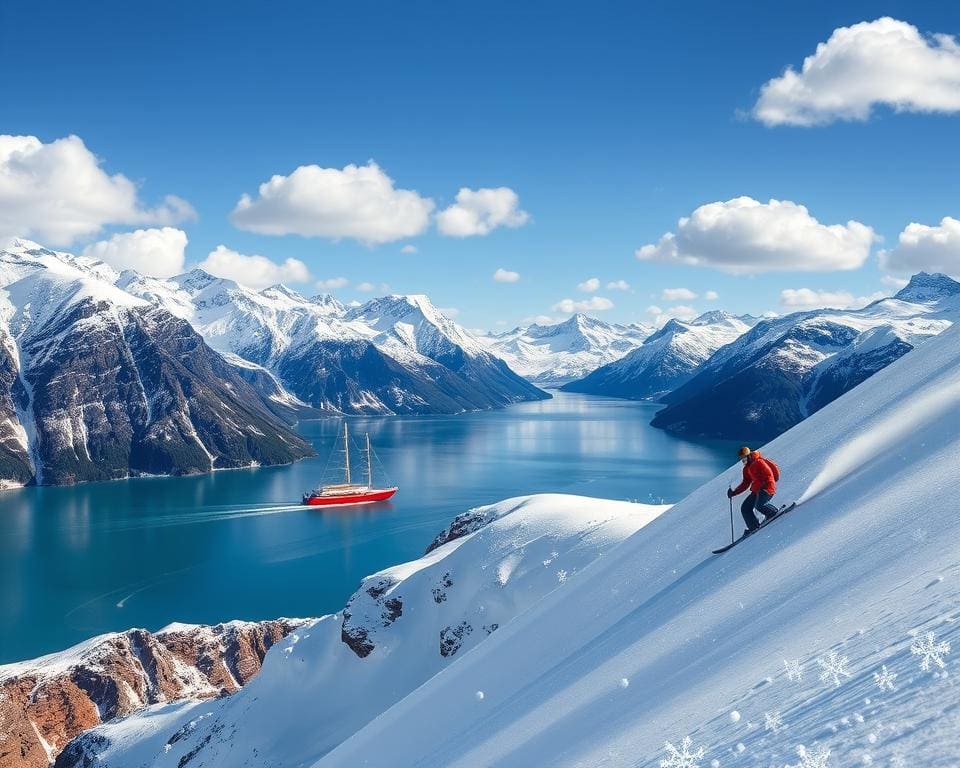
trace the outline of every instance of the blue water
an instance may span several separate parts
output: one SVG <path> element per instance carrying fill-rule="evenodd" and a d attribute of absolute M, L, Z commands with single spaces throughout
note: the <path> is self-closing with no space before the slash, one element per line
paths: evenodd
<path fill-rule="evenodd" d="M 514 406 L 505 410 L 448 417 L 351 418 L 352 433 L 369 432 L 388 479 L 401 487 L 392 502 L 326 511 L 297 506 L 301 493 L 319 482 L 342 422 L 333 420 L 303 422 L 300 428 L 319 455 L 291 466 L 227 471 L 185 478 L 148 478 L 56 488 L 30 488 L 0 493 L 0 664 L 62 649 L 96 634 L 138 626 L 155 629 L 173 621 L 210 623 L 235 618 L 258 619 L 282 616 L 315 616 L 339 610 L 366 574 L 418 556 L 455 515 L 471 507 L 533 492 L 562 492 L 641 501 L 675 501 L 734 462 L 731 443 L 683 441 L 648 426 L 656 405 L 560 393 L 553 400 Z"/>

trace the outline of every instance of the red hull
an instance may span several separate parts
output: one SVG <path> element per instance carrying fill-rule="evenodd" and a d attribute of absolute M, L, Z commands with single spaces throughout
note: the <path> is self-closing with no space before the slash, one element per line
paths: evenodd
<path fill-rule="evenodd" d="M 309 506 L 336 506 L 368 503 L 387 500 L 396 493 L 397 487 L 385 489 L 380 489 L 350 494 L 323 496 L 309 496 L 304 498 L 303 503 Z"/>

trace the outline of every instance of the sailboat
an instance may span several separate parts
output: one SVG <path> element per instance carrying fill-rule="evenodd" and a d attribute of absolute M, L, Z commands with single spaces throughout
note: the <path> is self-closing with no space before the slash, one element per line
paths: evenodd
<path fill-rule="evenodd" d="M 351 505 L 383 501 L 392 497 L 398 489 L 396 486 L 384 488 L 376 488 L 373 483 L 372 458 L 372 450 L 369 434 L 366 434 L 366 457 L 367 463 L 366 484 L 353 483 L 351 478 L 350 447 L 348 427 L 345 421 L 343 432 L 343 447 L 346 459 L 344 483 L 323 486 L 303 495 L 303 504 L 312 506 Z"/>

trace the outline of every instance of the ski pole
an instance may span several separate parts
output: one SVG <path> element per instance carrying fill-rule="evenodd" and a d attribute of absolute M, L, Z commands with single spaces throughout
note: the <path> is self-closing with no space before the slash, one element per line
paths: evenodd
<path fill-rule="evenodd" d="M 728 498 L 730 510 L 730 516 L 731 538 L 731 543 L 735 542 L 734 541 L 734 526 L 733 515 L 732 498 L 729 493 L 731 489 L 729 485 L 728 488 Z"/>

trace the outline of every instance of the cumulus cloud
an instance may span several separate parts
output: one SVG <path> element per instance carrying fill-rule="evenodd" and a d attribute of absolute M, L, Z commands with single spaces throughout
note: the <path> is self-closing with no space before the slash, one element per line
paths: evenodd
<path fill-rule="evenodd" d="M 615 281 L 611 281 L 607 283 L 606 288 L 609 290 L 615 290 L 626 291 L 630 289 L 630 285 L 626 280 L 620 279 Z"/>
<path fill-rule="evenodd" d="M 698 294 L 687 288 L 681 288 L 668 288 L 663 290 L 661 297 L 664 301 L 690 301 L 698 298 Z"/>
<path fill-rule="evenodd" d="M 254 289 L 261 289 L 284 282 L 301 283 L 308 282 L 310 278 L 308 269 L 302 261 L 289 257 L 281 265 L 261 255 L 245 255 L 219 244 L 198 266 L 211 274 L 232 280 Z"/>
<path fill-rule="evenodd" d="M 636 251 L 636 257 L 644 261 L 712 267 L 732 274 L 753 274 L 775 271 L 830 271 L 856 269 L 866 261 L 875 238 L 873 229 L 856 221 L 831 225 L 822 224 L 809 213 L 806 207 L 790 201 L 771 200 L 767 203 L 761 203 L 749 197 L 740 197 L 723 202 L 710 203 L 699 207 L 690 216 L 679 219 L 676 233 L 668 232 L 655 244 L 645 245 Z"/>
<path fill-rule="evenodd" d="M 596 292 L 600 286 L 600 279 L 593 277 L 582 282 L 577 285 L 577 289 L 582 292 L 591 293 Z"/>
<path fill-rule="evenodd" d="M 493 275 L 493 280 L 497 282 L 506 283 L 516 283 L 520 278 L 519 272 L 507 270 L 503 268 L 498 268 Z"/>
<path fill-rule="evenodd" d="M 881 267 L 892 271 L 913 273 L 918 271 L 941 272 L 955 276 L 960 276 L 960 220 L 947 216 L 942 219 L 939 225 L 932 226 L 916 223 L 909 224 L 899 235 L 897 244 L 894 248 L 880 252 L 879 257 Z"/>
<path fill-rule="evenodd" d="M 268 235 L 296 234 L 307 237 L 323 237 L 333 239 L 351 238 L 369 245 L 393 241 L 422 233 L 428 226 L 434 204 L 431 199 L 422 197 L 415 191 L 395 188 L 393 181 L 373 160 L 362 166 L 350 164 L 341 169 L 312 165 L 300 166 L 287 176 L 277 175 L 259 185 L 257 196 L 243 195 L 230 215 L 231 221 L 240 229 Z"/>
<path fill-rule="evenodd" d="M 615 306 L 612 301 L 606 298 L 597 296 L 591 296 L 590 298 L 579 301 L 566 298 L 552 306 L 552 311 L 570 314 L 580 312 L 603 311 L 611 309 Z"/>
<path fill-rule="evenodd" d="M 780 303 L 786 308 L 797 310 L 824 308 L 851 309 L 861 308 L 876 300 L 888 296 L 883 292 L 877 292 L 868 296 L 857 297 L 846 291 L 815 290 L 807 288 L 781 290 Z"/>
<path fill-rule="evenodd" d="M 349 285 L 349 280 L 343 276 L 318 281 L 314 284 L 318 290 L 325 291 L 336 290 L 341 289 Z"/>
<path fill-rule="evenodd" d="M 551 316 L 540 314 L 542 315 L 529 316 L 521 319 L 521 325 L 535 324 L 542 325 L 550 325 L 555 324 L 559 321 Z"/>
<path fill-rule="evenodd" d="M 703 299 L 710 301 L 718 300 L 719 296 L 718 292 L 713 290 L 709 290 L 704 293 Z"/>
<path fill-rule="evenodd" d="M 417 247 L 411 244 L 405 244 L 399 251 L 403 254 L 414 254 L 418 252 Z"/>
<path fill-rule="evenodd" d="M 385 294 L 389 292 L 390 286 L 385 283 L 381 283 L 378 285 L 368 281 L 364 281 L 356 285 L 356 290 L 366 293 L 377 291 Z"/>
<path fill-rule="evenodd" d="M 820 125 L 837 120 L 866 120 L 875 105 L 885 105 L 899 112 L 933 112 L 950 113 L 960 111 L 960 47 L 953 36 L 945 34 L 923 35 L 914 25 L 887 17 L 835 29 L 827 41 L 818 45 L 815 52 L 805 59 L 800 73 L 789 66 L 782 76 L 772 79 L 762 86 L 760 96 L 753 110 L 754 117 L 769 126 L 785 124 L 804 126 Z"/>
<path fill-rule="evenodd" d="M 141 203 L 135 183 L 120 173 L 110 175 L 103 170 L 98 159 L 78 136 L 70 136 L 45 143 L 33 136 L 0 135 L 0 239 L 19 235 L 39 239 L 50 245 L 65 246 L 80 237 L 94 235 L 107 225 L 169 225 L 195 217 L 195 213 L 187 202 L 173 195 L 167 196 L 162 205 L 151 208 Z"/>
<path fill-rule="evenodd" d="M 441 234 L 460 238 L 487 234 L 497 227 L 520 227 L 529 220 L 529 214 L 519 208 L 519 197 L 512 189 L 505 187 L 472 190 L 465 187 L 459 190 L 454 204 L 441 211 L 437 216 L 437 228 Z"/>
<path fill-rule="evenodd" d="M 140 229 L 130 232 L 114 234 L 111 238 L 88 245 L 82 252 L 83 256 L 100 260 L 119 270 L 132 269 L 143 274 L 156 277 L 170 277 L 184 272 L 185 250 L 188 240 L 185 232 L 170 226 L 157 229 Z"/>
<path fill-rule="evenodd" d="M 909 278 L 901 278 L 890 275 L 883 275 L 881 278 L 881 282 L 885 285 L 896 290 L 899 290 L 907 286 L 909 282 Z"/>
<path fill-rule="evenodd" d="M 664 309 L 656 305 L 647 306 L 646 312 L 651 318 L 654 324 L 658 327 L 662 326 L 671 319 L 676 319 L 686 321 L 696 318 L 699 314 L 695 308 L 685 305 L 677 305 Z"/>

